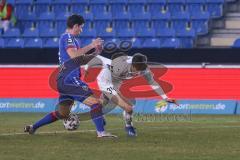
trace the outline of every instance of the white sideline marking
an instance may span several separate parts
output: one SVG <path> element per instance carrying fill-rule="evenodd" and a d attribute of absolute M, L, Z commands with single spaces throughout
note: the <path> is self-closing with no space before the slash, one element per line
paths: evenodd
<path fill-rule="evenodd" d="M 144 128 L 140 127 L 137 127 L 137 129 L 141 129 L 141 130 L 149 128 L 152 129 L 166 129 L 175 128 L 173 129 L 184 128 L 190 129 L 199 128 L 203 129 L 220 128 L 240 128 L 240 126 L 229 126 L 225 125 L 221 126 L 214 125 L 211 125 L 207 126 L 165 126 L 149 127 L 145 126 Z M 45 132 L 35 132 L 37 133 L 33 135 L 38 135 L 55 134 L 64 134 L 79 133 L 83 133 L 96 132 L 96 130 L 84 130 L 74 131 L 70 131 L 64 130 L 66 131 L 61 131 Z M 14 133 L 1 133 L 0 136 L 6 136 L 23 135 L 28 135 L 28 133 L 21 132 L 18 132 Z M 114 129 L 108 129 L 108 131 L 122 130 L 124 128 L 116 128 Z"/>
<path fill-rule="evenodd" d="M 47 132 L 37 132 L 33 135 L 38 135 L 53 134 L 63 134 L 78 133 L 83 133 L 96 132 L 96 130 L 84 130 L 74 131 L 70 131 L 64 130 L 66 131 L 55 131 L 49 132 L 51 131 Z M 13 133 L 1 133 L 0 136 L 7 136 L 22 135 L 29 135 L 28 133 L 20 132 L 17 132 Z M 108 129 L 108 131 L 120 130 L 120 128 L 116 128 L 114 129 Z"/>

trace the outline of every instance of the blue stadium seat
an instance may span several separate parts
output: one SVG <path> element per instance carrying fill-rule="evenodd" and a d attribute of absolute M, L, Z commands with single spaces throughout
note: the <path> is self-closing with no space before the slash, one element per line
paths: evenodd
<path fill-rule="evenodd" d="M 118 30 L 124 28 L 129 28 L 130 24 L 131 23 L 127 20 L 115 20 L 113 24 L 115 29 Z"/>
<path fill-rule="evenodd" d="M 42 30 L 46 28 L 52 28 L 53 26 L 53 25 L 55 18 L 55 14 L 52 12 L 45 12 L 41 14 L 40 15 L 38 19 L 39 21 L 38 20 L 37 25 L 40 31 L 41 30 Z"/>
<path fill-rule="evenodd" d="M 33 2 L 33 0 L 15 0 L 15 3 L 16 5 L 21 4 L 32 4 Z"/>
<path fill-rule="evenodd" d="M 86 1 L 82 0 L 72 0 L 71 7 L 71 11 L 74 13 L 82 13 L 87 11 L 88 7 L 88 1 L 84 0 Z"/>
<path fill-rule="evenodd" d="M 163 12 L 166 8 L 165 9 L 166 5 L 166 0 L 149 0 L 148 3 L 149 8 L 149 12 L 151 12 L 151 14 L 160 13 L 158 12 Z"/>
<path fill-rule="evenodd" d="M 205 5 L 206 0 L 186 0 L 186 7 L 188 11 L 190 14 L 195 13 L 197 13 L 204 12 L 206 7 L 206 3 Z"/>
<path fill-rule="evenodd" d="M 118 12 L 114 12 L 113 15 L 113 19 L 118 20 L 130 20 L 132 16 L 130 12 L 124 12 L 126 11 L 122 12 L 120 11 Z"/>
<path fill-rule="evenodd" d="M 66 28 L 67 28 L 66 23 L 66 21 L 56 21 L 56 27 L 55 28 L 57 29 L 58 35 L 60 35 L 65 32 Z"/>
<path fill-rule="evenodd" d="M 132 26 L 136 31 L 140 31 L 144 28 L 149 28 L 150 24 L 149 25 L 150 22 L 146 20 L 135 20 L 133 21 L 132 22 Z"/>
<path fill-rule="evenodd" d="M 133 38 L 131 39 L 132 45 L 132 47 L 135 48 L 141 48 L 142 46 L 141 40 L 138 38 Z"/>
<path fill-rule="evenodd" d="M 110 52 L 112 53 L 114 49 L 117 49 L 113 46 L 117 46 L 115 47 L 119 46 L 120 42 L 121 42 L 119 38 L 104 38 L 104 44 L 103 45 L 105 49 L 106 47 L 109 51 Z"/>
<path fill-rule="evenodd" d="M 91 4 L 90 6 L 89 4 L 90 10 L 94 15 L 96 15 L 102 12 L 108 12 L 107 7 L 107 5 L 105 4 Z"/>
<path fill-rule="evenodd" d="M 21 28 L 19 29 L 21 30 L 25 30 L 23 29 L 32 27 L 37 20 L 37 17 L 35 13 L 33 12 L 28 12 L 23 15 L 18 15 L 17 27 Z"/>
<path fill-rule="evenodd" d="M 114 16 L 118 15 L 118 14 L 123 12 L 127 12 L 127 5 L 124 3 L 111 3 L 110 6 L 109 5 L 111 11 Z"/>
<path fill-rule="evenodd" d="M 50 38 L 48 39 L 47 39 L 43 45 L 43 47 L 50 48 L 58 48 L 59 43 L 59 39 L 57 38 Z"/>
<path fill-rule="evenodd" d="M 97 20 L 93 21 L 93 27 L 97 28 L 97 30 L 103 30 L 108 27 L 111 27 L 111 22 L 108 20 Z"/>
<path fill-rule="evenodd" d="M 143 38 L 147 37 L 151 37 L 151 38 L 155 37 L 156 33 L 155 29 L 151 28 L 142 28 L 141 30 L 137 30 L 136 36 L 139 37 L 145 37 Z"/>
<path fill-rule="evenodd" d="M 147 20 L 151 19 L 151 14 L 148 12 L 132 12 L 132 19 L 135 20 Z"/>
<path fill-rule="evenodd" d="M 40 37 L 57 37 L 58 36 L 57 29 L 55 28 L 46 28 L 41 30 L 40 31 Z"/>
<path fill-rule="evenodd" d="M 39 21 L 36 26 L 38 28 L 40 29 L 38 30 L 44 30 L 46 28 L 53 28 L 54 26 L 54 21 Z"/>
<path fill-rule="evenodd" d="M 169 12 L 173 13 L 176 12 L 180 12 L 184 11 L 185 0 L 168 0 L 168 5 L 167 3 Z"/>
<path fill-rule="evenodd" d="M 90 29 L 93 29 L 92 22 L 93 21 L 86 20 L 83 28 L 83 31 Z"/>
<path fill-rule="evenodd" d="M 105 12 L 100 12 L 94 15 L 94 19 L 97 20 L 111 20 L 112 18 L 112 13 L 111 12 L 107 12 L 103 11 Z"/>
<path fill-rule="evenodd" d="M 206 0 L 207 6 L 207 10 L 210 14 L 210 16 L 214 18 L 221 17 L 223 14 L 223 8 L 224 0 Z"/>
<path fill-rule="evenodd" d="M 209 29 L 208 26 L 210 25 L 208 25 L 210 17 L 210 14 L 207 12 L 192 12 L 191 16 L 191 20 L 192 28 L 194 28 L 194 29 L 198 35 L 202 35 L 207 34 Z"/>
<path fill-rule="evenodd" d="M 17 16 L 21 16 L 26 15 L 24 14 L 32 9 L 31 7 L 32 7 L 31 5 L 33 4 L 33 0 L 16 0 L 15 3 L 15 12 Z"/>
<path fill-rule="evenodd" d="M 224 0 L 14 0 L 10 1 L 16 5 L 15 9 L 18 20 L 17 25 L 19 33 L 15 33 L 12 31 L 7 32 L 1 36 L 6 38 L 5 46 L 8 47 L 10 41 L 14 41 L 12 37 L 24 37 L 25 39 L 15 40 L 15 44 L 22 48 L 21 42 L 25 40 L 25 44 L 30 43 L 29 38 L 41 37 L 41 42 L 44 47 L 53 43 L 55 49 L 56 45 L 52 37 L 60 36 L 59 35 L 66 31 L 66 23 L 67 17 L 73 13 L 78 13 L 82 15 L 86 21 L 81 35 L 82 43 L 86 44 L 97 36 L 101 36 L 106 40 L 114 40 L 114 36 L 121 39 L 131 38 L 135 37 L 137 47 L 148 46 L 177 48 L 181 47 L 190 48 L 194 46 L 195 38 L 199 35 L 203 35 L 208 33 L 209 21 L 213 18 L 222 16 Z M 112 32 L 106 31 L 106 28 L 113 28 Z M 23 35 L 19 32 L 24 30 Z"/>
<path fill-rule="evenodd" d="M 15 6 L 15 0 L 7 0 L 7 3 L 13 5 L 11 6 Z"/>
<path fill-rule="evenodd" d="M 169 28 L 169 24 L 170 22 L 166 19 L 162 19 L 164 20 L 156 20 L 152 21 L 152 24 L 155 29 L 155 30 L 159 30 L 161 28 L 166 28 L 164 29 Z"/>
<path fill-rule="evenodd" d="M 53 0 L 52 3 L 55 4 L 65 4 L 66 5 L 71 3 L 71 1 L 69 0 Z"/>
<path fill-rule="evenodd" d="M 20 37 L 20 30 L 17 28 L 11 28 L 9 29 L 1 36 L 6 38 L 15 37 Z"/>
<path fill-rule="evenodd" d="M 133 4 L 128 3 L 128 10 L 133 14 L 138 13 L 145 12 L 145 5 L 142 3 L 131 3 Z"/>
<path fill-rule="evenodd" d="M 170 12 L 165 12 L 159 11 L 157 12 L 152 12 L 151 15 L 153 20 L 168 20 L 172 17 L 171 16 Z"/>
<path fill-rule="evenodd" d="M 24 40 L 20 38 L 9 38 L 11 39 L 7 39 L 7 45 L 5 42 L 5 47 L 8 48 L 23 48 L 24 46 Z"/>
<path fill-rule="evenodd" d="M 116 31 L 112 28 L 106 28 L 103 30 L 98 30 L 97 34 L 98 34 L 99 37 L 107 38 L 105 37 L 110 38 L 108 37 L 112 38 L 116 37 Z"/>
<path fill-rule="evenodd" d="M 17 16 L 18 20 L 32 21 L 36 21 L 37 17 L 37 16 L 35 12 L 27 12 L 25 13 L 23 14 L 25 15 L 19 15 Z"/>
<path fill-rule="evenodd" d="M 26 38 L 26 37 L 30 38 L 28 37 L 39 37 L 39 30 L 36 28 L 25 28 L 22 36 Z"/>
<path fill-rule="evenodd" d="M 190 15 L 189 12 L 185 11 L 183 12 L 176 12 L 172 13 L 171 17 L 172 15 L 172 19 L 181 20 L 189 20 L 190 19 Z"/>
<path fill-rule="evenodd" d="M 71 0 L 71 3 L 76 4 L 88 4 L 89 2 L 89 0 Z"/>
<path fill-rule="evenodd" d="M 38 38 L 32 38 L 25 40 L 24 47 L 27 48 L 42 48 L 43 44 L 42 39 Z"/>
<path fill-rule="evenodd" d="M 135 37 L 136 33 L 134 29 L 132 28 L 119 28 L 117 31 L 117 36 L 120 37 L 126 37 L 124 38 L 129 37 Z"/>
<path fill-rule="evenodd" d="M 142 47 L 147 48 L 160 48 L 160 40 L 156 38 L 146 38 L 143 43 L 142 46 Z"/>
<path fill-rule="evenodd" d="M 92 42 L 93 38 L 83 38 L 85 39 L 81 39 L 81 47 L 83 47 L 90 44 Z"/>
<path fill-rule="evenodd" d="M 177 38 L 179 38 L 181 42 L 181 46 L 184 48 L 193 48 L 194 44 L 194 39 L 196 38 L 196 34 L 194 30 L 195 29 L 181 29 L 183 30 L 179 30 L 176 34 Z"/>
<path fill-rule="evenodd" d="M 107 4 L 108 2 L 108 0 L 89 0 L 89 3 L 92 4 Z"/>
<path fill-rule="evenodd" d="M 144 4 L 148 2 L 148 0 L 136 0 L 138 1 L 134 0 L 128 0 L 128 3 L 131 4 L 141 4 L 139 3 Z"/>
<path fill-rule="evenodd" d="M 34 27 L 34 22 L 32 21 L 18 21 L 16 25 L 16 28 L 19 28 L 22 32 L 25 28 L 29 28 Z"/>
<path fill-rule="evenodd" d="M 170 38 L 175 37 L 176 33 L 176 31 L 174 29 L 170 28 L 159 28 L 157 31 L 156 35 L 160 38 Z"/>
<path fill-rule="evenodd" d="M 183 28 L 183 29 L 178 31 L 176 35 L 178 37 L 189 37 L 194 38 L 196 35 L 195 30 L 191 28 L 187 29 Z"/>
<path fill-rule="evenodd" d="M 66 21 L 69 16 L 73 14 L 70 12 L 61 12 L 57 14 L 56 15 L 56 19 L 55 17 L 56 21 Z"/>
<path fill-rule="evenodd" d="M 236 39 L 234 42 L 233 46 L 231 47 L 234 48 L 240 48 L 240 39 Z"/>
<path fill-rule="evenodd" d="M 52 3 L 52 0 L 35 0 L 34 6 L 35 8 L 36 13 L 38 16 L 43 12 L 50 12 L 50 8 Z"/>
<path fill-rule="evenodd" d="M 34 4 L 36 5 L 37 4 L 49 4 L 53 3 L 53 0 L 34 0 Z"/>
<path fill-rule="evenodd" d="M 182 28 L 186 28 L 188 22 L 190 22 L 190 16 L 189 12 L 174 12 L 172 15 L 172 24 L 174 29 L 175 27 L 175 30 L 181 30 Z"/>
<path fill-rule="evenodd" d="M 168 0 L 148 0 L 147 3 L 152 4 L 166 4 Z"/>
<path fill-rule="evenodd" d="M 55 13 L 51 12 L 45 12 L 41 13 L 38 19 L 41 21 L 42 20 L 49 20 L 50 21 L 55 20 Z"/>
<path fill-rule="evenodd" d="M 128 0 L 109 0 L 109 3 L 114 3 L 119 4 L 124 3 L 128 3 Z"/>
<path fill-rule="evenodd" d="M 54 1 L 53 1 L 52 5 L 54 13 L 57 14 L 63 12 L 68 12 L 70 7 L 70 2 L 72 1 L 66 0 L 56 0 Z"/>
<path fill-rule="evenodd" d="M 161 43 L 161 48 L 181 48 L 181 44 L 179 40 L 180 39 L 174 38 L 170 38 L 168 39 L 167 39 Z"/>
<path fill-rule="evenodd" d="M 80 36 L 83 37 L 88 37 L 93 38 L 97 37 L 96 29 L 94 28 L 86 28 L 88 29 L 83 29 L 83 31 Z"/>
<path fill-rule="evenodd" d="M 94 18 L 93 14 L 90 12 L 81 12 L 83 13 L 80 12 L 82 16 L 83 16 L 85 20 L 93 20 Z M 78 13 L 79 13 L 79 12 L 78 11 Z"/>
<path fill-rule="evenodd" d="M 5 47 L 5 43 L 4 39 L 0 38 L 0 48 L 4 48 Z"/>

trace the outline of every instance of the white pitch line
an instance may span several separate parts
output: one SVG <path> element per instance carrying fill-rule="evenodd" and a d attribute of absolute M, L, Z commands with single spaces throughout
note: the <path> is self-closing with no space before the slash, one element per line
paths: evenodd
<path fill-rule="evenodd" d="M 96 130 L 81 130 L 77 131 L 61 131 L 45 132 L 37 132 L 33 135 L 37 135 L 52 134 L 63 134 L 78 133 L 83 133 L 96 132 Z M 7 136 L 22 135 L 28 135 L 28 133 L 20 132 L 17 132 L 13 133 L 1 133 L 0 136 Z M 116 128 L 114 129 L 109 129 L 109 131 L 120 130 L 120 128 Z"/>
<path fill-rule="evenodd" d="M 220 126 L 214 125 L 210 125 L 208 126 L 162 126 L 152 127 L 154 126 L 150 127 L 146 127 L 144 128 L 157 129 L 172 129 L 170 128 L 175 129 L 183 129 L 181 128 L 189 129 L 193 129 L 197 128 L 202 129 L 214 129 L 229 128 L 240 128 L 240 126 L 230 126 L 224 125 Z M 137 128 L 138 129 L 145 129 L 143 128 L 139 128 L 141 127 Z"/>
<path fill-rule="evenodd" d="M 185 128 L 190 129 L 199 128 L 203 129 L 220 128 L 240 128 L 240 126 L 230 126 L 224 125 L 222 126 L 213 125 L 209 126 L 165 126 L 151 127 L 147 127 L 147 126 L 143 128 L 141 127 L 136 128 L 139 129 L 143 130 L 148 128 L 153 129 L 169 129 L 173 128 L 174 129 Z M 35 136 L 36 135 L 40 135 L 51 134 L 64 134 L 79 133 L 83 133 L 96 132 L 96 130 L 80 130 L 78 131 L 62 131 L 46 132 L 36 132 Z M 1 133 L 0 136 L 6 136 L 23 135 L 29 135 L 26 133 L 21 132 L 18 132 L 14 133 Z M 108 131 L 122 130 L 122 128 L 116 128 L 114 129 L 108 129 Z"/>

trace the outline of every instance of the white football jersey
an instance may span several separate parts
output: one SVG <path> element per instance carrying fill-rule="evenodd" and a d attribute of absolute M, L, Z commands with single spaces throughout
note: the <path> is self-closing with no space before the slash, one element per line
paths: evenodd
<path fill-rule="evenodd" d="M 94 58 L 86 65 L 85 69 L 91 66 L 101 65 L 102 66 L 102 70 L 101 71 L 97 77 L 97 82 L 100 89 L 110 99 L 112 95 L 116 95 L 119 91 L 119 88 L 123 80 L 130 79 L 139 76 L 143 76 L 147 80 L 148 84 L 152 85 L 153 89 L 157 90 L 158 88 L 157 93 L 162 96 L 166 96 L 165 95 L 162 89 L 155 81 L 153 77 L 153 75 L 149 68 L 148 67 L 145 71 L 139 72 L 131 72 L 132 58 L 131 56 L 122 56 L 118 57 L 113 60 L 111 60 L 102 56 L 99 55 Z"/>
<path fill-rule="evenodd" d="M 122 80 L 130 79 L 139 76 L 143 76 L 148 80 L 146 81 L 151 82 L 153 79 L 152 73 L 148 68 L 144 71 L 140 72 L 133 72 L 131 71 L 132 59 L 134 57 L 128 56 L 122 56 L 118 57 L 113 60 L 103 57 L 99 55 L 95 57 L 98 58 L 102 60 L 103 70 L 102 68 L 101 74 L 103 74 L 106 76 L 101 76 L 101 79 L 97 78 L 100 80 L 109 79 L 111 76 L 112 81 L 115 82 L 121 83 Z M 107 72 L 109 74 L 104 74 L 103 72 Z"/>

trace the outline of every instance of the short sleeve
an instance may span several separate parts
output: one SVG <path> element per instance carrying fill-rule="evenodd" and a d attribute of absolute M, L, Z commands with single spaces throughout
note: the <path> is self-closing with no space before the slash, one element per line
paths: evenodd
<path fill-rule="evenodd" d="M 75 43 L 73 38 L 68 36 L 67 36 L 63 38 L 63 44 L 65 49 L 67 50 L 69 48 L 77 48 L 77 47 Z"/>

